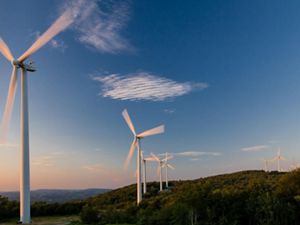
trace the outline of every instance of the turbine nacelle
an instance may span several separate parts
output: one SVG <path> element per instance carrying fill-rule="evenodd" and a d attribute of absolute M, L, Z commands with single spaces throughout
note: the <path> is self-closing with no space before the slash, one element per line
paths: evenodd
<path fill-rule="evenodd" d="M 11 63 L 14 67 L 15 66 L 18 68 L 23 68 L 27 71 L 31 72 L 35 72 L 36 70 L 35 66 L 34 68 L 34 63 L 35 62 L 31 61 L 27 64 L 26 64 L 15 59 L 14 60 L 13 59 Z"/>

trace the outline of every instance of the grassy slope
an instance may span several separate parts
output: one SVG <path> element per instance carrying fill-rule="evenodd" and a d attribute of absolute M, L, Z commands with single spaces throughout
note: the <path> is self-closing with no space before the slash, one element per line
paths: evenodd
<path fill-rule="evenodd" d="M 241 190 L 256 184 L 262 182 L 266 183 L 272 187 L 275 187 L 279 180 L 285 173 L 272 172 L 256 171 L 243 171 L 235 173 L 220 175 L 204 178 L 194 180 L 182 181 L 171 181 L 169 185 L 173 187 L 170 191 L 166 191 L 159 193 L 159 182 L 152 182 L 147 184 L 147 188 L 148 192 L 143 198 L 147 201 L 154 201 L 158 200 L 165 204 L 169 204 L 190 185 L 199 185 L 203 184 L 208 183 L 215 189 L 220 189 L 224 188 L 228 189 Z M 121 188 L 87 199 L 87 203 L 98 207 L 103 209 L 111 207 L 122 208 L 129 205 L 134 205 L 136 201 L 136 186 L 137 185 L 134 184 Z"/>

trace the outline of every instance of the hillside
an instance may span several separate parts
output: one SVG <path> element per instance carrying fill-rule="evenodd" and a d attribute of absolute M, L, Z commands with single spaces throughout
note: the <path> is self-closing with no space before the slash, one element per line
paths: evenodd
<path fill-rule="evenodd" d="M 161 225 L 175 224 L 182 225 L 189 224 L 226 225 L 300 225 L 300 219 L 299 215 L 300 207 L 300 172 L 296 171 L 285 173 L 257 171 L 244 171 L 234 173 L 215 176 L 193 180 L 183 181 L 176 181 L 170 182 L 172 188 L 159 193 L 159 183 L 153 182 L 148 184 L 148 191 L 139 207 L 136 207 L 136 184 L 114 190 L 101 195 L 90 198 L 86 200 L 86 205 L 82 211 L 83 215 L 89 215 L 82 220 L 95 218 L 95 223 L 128 223 L 144 225 L 152 224 Z"/>
<path fill-rule="evenodd" d="M 244 171 L 233 173 L 192 180 L 180 181 L 170 181 L 170 189 L 159 192 L 159 182 L 152 182 L 147 185 L 148 193 L 143 196 L 143 200 L 137 208 L 136 203 L 136 185 L 134 184 L 114 190 L 83 200 L 60 203 L 50 203 L 35 202 L 32 206 L 32 213 L 33 217 L 40 216 L 55 216 L 80 215 L 81 221 L 75 224 L 98 224 L 102 225 L 111 224 L 161 225 L 264 225 L 300 225 L 300 170 L 296 170 L 291 172 L 285 173 L 257 171 Z M 0 220 L 6 220 L 10 218 L 17 218 L 19 210 L 17 201 L 10 201 L 0 196 Z"/>
<path fill-rule="evenodd" d="M 209 185 L 211 189 L 216 189 L 236 190 L 244 190 L 256 184 L 263 183 L 268 185 L 272 189 L 276 188 L 277 184 L 281 177 L 286 173 L 279 173 L 275 171 L 267 173 L 263 171 L 243 171 L 234 173 L 212 176 L 204 178 L 200 178 L 195 180 L 173 181 L 169 181 L 170 188 L 160 193 L 159 190 L 159 182 L 149 182 L 147 185 L 147 189 L 148 193 L 144 197 L 144 199 L 147 203 L 158 199 L 162 202 L 169 204 L 168 200 L 174 199 L 181 195 L 185 192 L 192 186 L 202 186 Z M 116 189 L 100 195 L 87 199 L 87 203 L 99 207 L 104 208 L 113 206 L 119 208 L 133 204 L 134 206 L 136 203 L 136 183 L 128 186 Z"/>
<path fill-rule="evenodd" d="M 109 189 L 84 189 L 80 190 L 54 189 L 42 189 L 38 190 L 35 190 L 31 191 L 31 201 L 34 202 L 40 202 L 57 203 L 61 203 L 70 201 L 75 200 L 80 200 L 84 199 L 100 194 L 110 191 Z M 3 196 L 8 197 L 9 200 L 16 201 L 14 200 L 19 201 L 19 192 L 0 192 L 0 195 Z"/>

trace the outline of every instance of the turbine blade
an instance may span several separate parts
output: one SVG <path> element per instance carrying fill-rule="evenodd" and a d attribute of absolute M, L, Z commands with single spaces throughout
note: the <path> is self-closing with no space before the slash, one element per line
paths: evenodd
<path fill-rule="evenodd" d="M 149 161 L 155 161 L 157 160 L 152 157 L 145 157 L 144 160 Z"/>
<path fill-rule="evenodd" d="M 142 137 L 141 138 L 154 135 L 159 134 L 164 132 L 164 125 L 163 125 L 156 127 L 149 130 L 143 132 L 138 135 L 138 137 Z"/>
<path fill-rule="evenodd" d="M 277 156 L 273 158 L 268 161 L 273 162 L 279 159 L 278 158 Z"/>
<path fill-rule="evenodd" d="M 74 21 L 75 17 L 70 9 L 67 9 L 48 29 L 48 30 L 43 33 L 32 45 L 31 47 L 18 58 L 18 61 L 22 62 L 25 60 L 35 52 L 42 47 L 47 43 L 55 36 L 59 33 L 64 30 Z"/>
<path fill-rule="evenodd" d="M 134 135 L 136 136 L 136 134 L 135 129 L 128 113 L 126 109 L 125 108 L 123 112 L 122 113 L 122 114 L 128 126 Z"/>
<path fill-rule="evenodd" d="M 135 148 L 136 146 L 137 140 L 135 137 L 131 145 L 128 155 L 124 164 L 124 169 L 126 170 L 128 167 L 130 161 L 134 153 Z"/>
<path fill-rule="evenodd" d="M 11 76 L 8 93 L 5 109 L 4 111 L 1 125 L 0 140 L 1 141 L 5 143 L 7 140 L 7 136 L 9 128 L 11 117 L 13 107 L 15 98 L 17 83 L 17 69 L 14 65 L 13 70 Z"/>
<path fill-rule="evenodd" d="M 151 153 L 151 155 L 156 161 L 160 162 L 159 156 L 158 158 L 155 154 Z"/>
<path fill-rule="evenodd" d="M 288 159 L 284 158 L 286 157 L 280 156 L 280 160 L 284 160 L 284 161 Z"/>
<path fill-rule="evenodd" d="M 167 165 L 170 169 L 175 170 L 175 167 L 171 166 L 173 165 L 168 164 Z"/>
<path fill-rule="evenodd" d="M 169 155 L 169 156 L 163 159 L 162 161 L 167 161 L 173 158 L 173 156 Z"/>
<path fill-rule="evenodd" d="M 5 42 L 4 42 L 2 38 L 0 38 L 0 51 L 3 55 L 5 57 L 10 61 L 13 61 L 14 57 L 13 59 L 13 56 Z"/>

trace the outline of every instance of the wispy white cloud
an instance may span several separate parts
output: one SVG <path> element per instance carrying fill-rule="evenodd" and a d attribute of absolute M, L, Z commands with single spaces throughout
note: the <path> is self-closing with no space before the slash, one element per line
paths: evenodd
<path fill-rule="evenodd" d="M 190 161 L 197 161 L 201 160 L 201 158 L 190 158 Z"/>
<path fill-rule="evenodd" d="M 64 52 L 66 50 L 67 46 L 64 41 L 56 39 L 52 39 L 50 42 L 50 46 L 61 51 L 62 52 Z"/>
<path fill-rule="evenodd" d="M 194 157 L 194 158 L 202 156 L 219 156 L 222 154 L 218 152 L 213 152 L 197 151 L 184 151 L 186 152 L 171 153 L 171 155 L 181 156 L 188 157 Z"/>
<path fill-rule="evenodd" d="M 123 100 L 138 101 L 142 100 L 153 101 L 162 101 L 187 94 L 188 93 L 195 89 L 203 90 L 208 87 L 208 83 L 198 83 L 186 82 L 182 83 L 146 72 L 140 72 L 138 73 L 122 75 L 118 74 L 113 74 L 105 76 L 98 76 L 93 78 L 93 80 L 98 81 L 102 84 L 102 92 L 99 94 L 104 97 L 108 97 L 114 99 Z"/>
<path fill-rule="evenodd" d="M 39 166 L 50 167 L 55 166 L 58 160 L 64 157 L 64 152 L 59 151 L 55 151 L 47 155 L 44 155 L 36 157 L 33 158 L 32 163 L 35 166 Z"/>
<path fill-rule="evenodd" d="M 32 164 L 35 166 L 42 166 L 49 167 L 54 166 L 55 162 L 55 157 L 50 155 L 46 156 L 41 156 L 33 159 Z"/>
<path fill-rule="evenodd" d="M 126 25 L 129 19 L 130 9 L 130 5 L 129 1 L 123 0 L 109 1 L 111 0 L 89 0 L 88 2 L 84 0 L 73 0 L 66 3 L 62 6 L 61 11 L 68 9 L 72 12 L 71 14 L 73 23 L 71 26 L 79 35 L 78 41 L 89 46 L 100 52 L 117 53 L 124 50 L 132 50 L 132 48 L 128 41 L 120 34 Z"/>
<path fill-rule="evenodd" d="M 252 146 L 241 148 L 241 151 L 245 151 L 246 152 L 251 151 L 249 152 L 257 151 L 261 151 L 266 150 L 270 148 L 270 146 L 266 145 L 254 145 L 256 146 Z"/>
<path fill-rule="evenodd" d="M 105 166 L 104 168 L 102 165 L 98 164 L 93 164 L 91 165 L 86 165 L 82 167 L 82 168 L 91 172 L 102 172 L 100 173 L 106 172 Z"/>
<path fill-rule="evenodd" d="M 176 110 L 174 109 L 164 109 L 164 113 L 168 114 L 172 114 L 176 112 Z"/>

